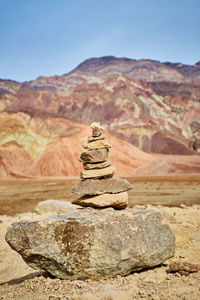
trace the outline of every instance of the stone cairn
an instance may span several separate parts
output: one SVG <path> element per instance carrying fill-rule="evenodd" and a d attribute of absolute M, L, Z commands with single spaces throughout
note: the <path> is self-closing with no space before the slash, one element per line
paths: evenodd
<path fill-rule="evenodd" d="M 120 209 L 124 208 L 128 206 L 128 195 L 127 191 L 134 187 L 127 181 L 113 176 L 116 170 L 111 164 L 108 160 L 109 149 L 112 146 L 105 140 L 105 136 L 101 134 L 103 130 L 99 123 L 95 122 L 91 124 L 92 132 L 92 136 L 89 136 L 87 144 L 82 145 L 86 150 L 80 155 L 80 160 L 83 164 L 84 170 L 80 172 L 81 181 L 76 184 L 72 189 L 72 192 L 82 196 L 71 203 L 76 204 L 86 207 L 111 207 Z"/>
<path fill-rule="evenodd" d="M 73 192 L 83 196 L 73 202 L 82 206 L 101 207 L 112 207 L 122 210 L 106 209 L 75 209 L 70 212 L 29 221 L 24 220 L 11 225 L 6 234 L 6 240 L 13 249 L 18 252 L 30 267 L 45 270 L 56 277 L 68 280 L 83 280 L 90 279 L 97 280 L 118 275 L 124 276 L 141 269 L 159 265 L 174 255 L 175 245 L 175 238 L 168 225 L 163 224 L 161 216 L 155 211 L 147 209 L 128 208 L 123 210 L 128 204 L 128 198 L 127 191 L 133 187 L 125 180 L 113 176 L 116 170 L 107 159 L 110 146 L 102 135 L 102 128 L 97 122 L 90 125 L 93 131 L 92 136 L 88 138 L 88 142 L 84 147 L 86 151 L 82 153 L 80 158 L 83 163 L 84 169 L 81 173 L 81 180 L 73 188 Z"/>

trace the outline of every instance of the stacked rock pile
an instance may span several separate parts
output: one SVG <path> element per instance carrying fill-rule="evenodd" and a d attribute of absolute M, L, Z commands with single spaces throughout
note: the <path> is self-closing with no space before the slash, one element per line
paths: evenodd
<path fill-rule="evenodd" d="M 59 204 L 57 212 L 63 212 L 60 214 L 29 221 L 23 220 L 17 223 L 12 224 L 6 235 L 6 240 L 12 248 L 18 252 L 30 267 L 45 270 L 54 276 L 63 279 L 72 280 L 81 279 L 79 280 L 92 279 L 97 280 L 108 277 L 113 277 L 119 274 L 123 276 L 138 270 L 159 265 L 174 255 L 175 245 L 175 238 L 168 225 L 163 224 L 161 216 L 153 210 L 136 208 L 117 211 L 111 208 L 107 209 L 81 209 L 77 208 L 68 210 L 68 206 Z M 125 180 L 113 176 L 116 171 L 107 160 L 110 146 L 102 135 L 102 127 L 95 122 L 91 126 L 93 131 L 92 136 L 88 138 L 88 143 L 84 146 L 87 150 L 81 154 L 81 159 L 84 169 L 81 173 L 81 181 L 73 187 L 73 192 L 84 196 L 73 202 L 83 206 L 104 207 L 125 208 L 128 203 L 127 191 L 133 187 Z M 54 203 L 48 201 L 46 209 L 44 204 L 39 206 L 39 211 L 51 211 Z"/>
<path fill-rule="evenodd" d="M 83 164 L 84 170 L 80 173 L 81 180 L 73 187 L 72 192 L 79 195 L 83 196 L 73 201 L 73 203 L 83 206 L 100 207 L 106 207 L 123 208 L 127 207 L 128 203 L 128 195 L 127 191 L 132 189 L 132 185 L 127 181 L 113 176 L 116 169 L 113 167 L 108 159 L 109 149 L 111 146 L 106 140 L 104 135 L 102 135 L 103 128 L 99 124 L 95 122 L 91 124 L 92 132 L 92 136 L 89 136 L 87 144 L 82 145 L 86 150 L 80 155 L 80 160 Z"/>

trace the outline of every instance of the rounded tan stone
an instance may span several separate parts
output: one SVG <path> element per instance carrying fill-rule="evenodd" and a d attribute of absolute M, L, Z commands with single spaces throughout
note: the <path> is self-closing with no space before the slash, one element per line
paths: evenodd
<path fill-rule="evenodd" d="M 48 200 L 42 201 L 37 204 L 34 209 L 35 212 L 40 215 L 51 212 L 56 213 L 68 213 L 72 212 L 77 209 L 81 207 L 74 205 L 72 205 L 69 201 L 65 200 L 55 200 L 52 199 Z"/>
<path fill-rule="evenodd" d="M 114 194 L 122 192 L 127 191 L 133 188 L 133 184 L 132 186 L 127 180 L 116 177 L 110 177 L 112 178 L 96 179 L 86 179 L 79 182 L 74 185 L 72 189 L 72 192 L 79 195 L 98 195 L 106 193 L 109 193 Z"/>
<path fill-rule="evenodd" d="M 98 163 L 91 163 L 83 164 L 83 168 L 86 170 L 99 169 L 105 168 L 111 165 L 111 162 L 109 161 L 104 161 L 106 162 Z"/>
<path fill-rule="evenodd" d="M 83 145 L 83 148 L 90 150 L 105 149 L 113 147 L 105 140 L 96 140 L 98 141 L 94 141 Z"/>
<path fill-rule="evenodd" d="M 111 207 L 119 209 L 122 209 L 128 206 L 128 193 L 126 192 L 120 192 L 122 193 L 112 194 L 108 194 L 108 193 L 101 195 L 93 196 L 87 197 L 89 196 L 84 196 L 77 199 L 72 202 L 73 204 L 77 204 L 84 207 Z"/>
<path fill-rule="evenodd" d="M 94 121 L 91 125 L 92 131 L 92 136 L 95 137 L 101 136 L 102 131 L 103 129 L 99 123 L 95 122 Z"/>
<path fill-rule="evenodd" d="M 92 131 L 92 135 L 93 137 L 97 137 L 101 136 L 102 130 L 97 129 L 93 129 Z"/>
<path fill-rule="evenodd" d="M 103 128 L 98 122 L 95 122 L 91 123 L 90 127 L 93 129 L 96 129 L 103 130 Z"/>
<path fill-rule="evenodd" d="M 80 157 L 80 161 L 84 163 L 90 163 L 103 162 L 107 160 L 109 151 L 108 149 L 100 149 L 98 150 L 91 150 L 83 152 Z"/>
<path fill-rule="evenodd" d="M 110 166 L 111 167 L 108 167 L 101 169 L 85 170 L 81 171 L 80 175 L 81 179 L 96 178 L 105 177 L 109 177 L 113 176 L 116 170 L 114 167 Z"/>
<path fill-rule="evenodd" d="M 91 136 L 89 136 L 88 139 L 88 143 L 99 140 L 104 140 L 105 138 L 106 137 L 102 135 L 100 136 L 95 136 L 97 137 Z"/>

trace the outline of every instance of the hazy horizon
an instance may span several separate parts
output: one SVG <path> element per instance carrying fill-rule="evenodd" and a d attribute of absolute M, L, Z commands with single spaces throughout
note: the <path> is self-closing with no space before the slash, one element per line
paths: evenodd
<path fill-rule="evenodd" d="M 39 76 L 46 76 L 61 75 L 70 71 L 85 60 L 93 57 L 112 56 L 136 59 L 150 59 L 165 62 L 180 63 L 192 65 L 200 60 L 200 44 L 199 33 L 200 23 L 199 14 L 200 2 L 196 0 L 170 0 L 166 1 L 160 0 L 125 0 L 122 4 L 121 0 L 103 0 L 99 2 L 91 0 L 77 0 L 70 2 L 63 0 L 56 1 L 50 0 L 21 0 L 17 0 L 0 2 L 0 36 L 1 40 L 0 55 L 0 78 L 21 81 L 33 80 Z"/>
<path fill-rule="evenodd" d="M 53 73 L 48 75 L 40 74 L 34 78 L 29 79 L 25 80 L 18 80 L 11 78 L 1 78 L 0 76 L 0 80 L 10 80 L 18 82 L 30 81 L 34 80 L 39 77 L 42 76 L 48 77 L 53 76 L 61 76 L 68 73 L 74 69 L 80 64 L 84 61 L 85 61 L 92 58 L 97 58 L 95 57 L 89 57 L 91 58 L 87 58 L 76 65 L 71 69 L 66 72 L 65 72 L 61 74 L 53 74 Z M 173 61 L 175 62 L 169 61 L 159 61 L 162 63 L 168 63 L 166 62 L 175 63 L 181 63 L 182 65 L 182 62 L 178 61 Z M 147 60 L 158 61 L 158 60 L 147 58 L 141 58 L 136 60 Z M 136 58 L 126 57 L 117 57 L 115 56 L 116 58 L 126 58 L 135 60 L 134 59 Z M 108 56 L 113 56 L 115 55 L 105 55 Z M 198 61 L 193 64 L 194 66 Z M 106 57 L 104 56 L 103 56 L 101 57 Z M 190 65 L 188 64 L 187 64 L 185 65 Z"/>

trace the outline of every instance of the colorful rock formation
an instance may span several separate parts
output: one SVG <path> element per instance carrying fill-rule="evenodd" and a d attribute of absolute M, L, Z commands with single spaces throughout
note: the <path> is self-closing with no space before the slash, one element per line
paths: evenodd
<path fill-rule="evenodd" d="M 79 182 L 73 187 L 72 192 L 83 196 L 73 201 L 74 204 L 78 204 L 85 207 L 89 206 L 94 207 L 111 207 L 120 209 L 127 207 L 128 203 L 128 195 L 127 190 L 132 189 L 132 185 L 129 184 L 126 180 L 113 177 L 115 173 L 115 169 L 108 160 L 109 149 L 111 146 L 105 139 L 102 133 L 103 128 L 99 124 L 95 122 L 91 124 L 92 132 L 92 136 L 88 137 L 88 143 L 83 145 L 83 148 L 88 149 L 82 153 L 79 160 L 83 163 L 84 170 L 80 172 L 81 181 Z"/>
<path fill-rule="evenodd" d="M 0 111 L 11 113 L 26 113 L 30 119 L 28 125 L 33 126 L 38 122 L 38 118 L 48 119 L 53 116 L 59 123 L 68 120 L 86 125 L 97 120 L 103 124 L 108 131 L 146 152 L 153 153 L 184 155 L 190 155 L 200 152 L 200 123 L 199 119 L 200 111 L 200 64 L 191 65 L 164 63 L 147 59 L 138 60 L 108 56 L 89 59 L 85 61 L 69 73 L 62 76 L 40 77 L 33 81 L 19 83 L 8 80 L 0 80 Z M 57 135 L 63 136 L 63 129 L 58 126 L 51 126 L 50 137 Z M 32 147 L 38 143 L 38 137 L 32 136 L 33 142 Z M 4 128 L 0 137 L 0 145 L 5 137 Z M 44 131 L 43 127 L 39 125 L 39 131 Z M 16 131 L 16 127 L 13 127 L 11 133 Z M 39 143 L 38 149 L 42 148 Z"/>

